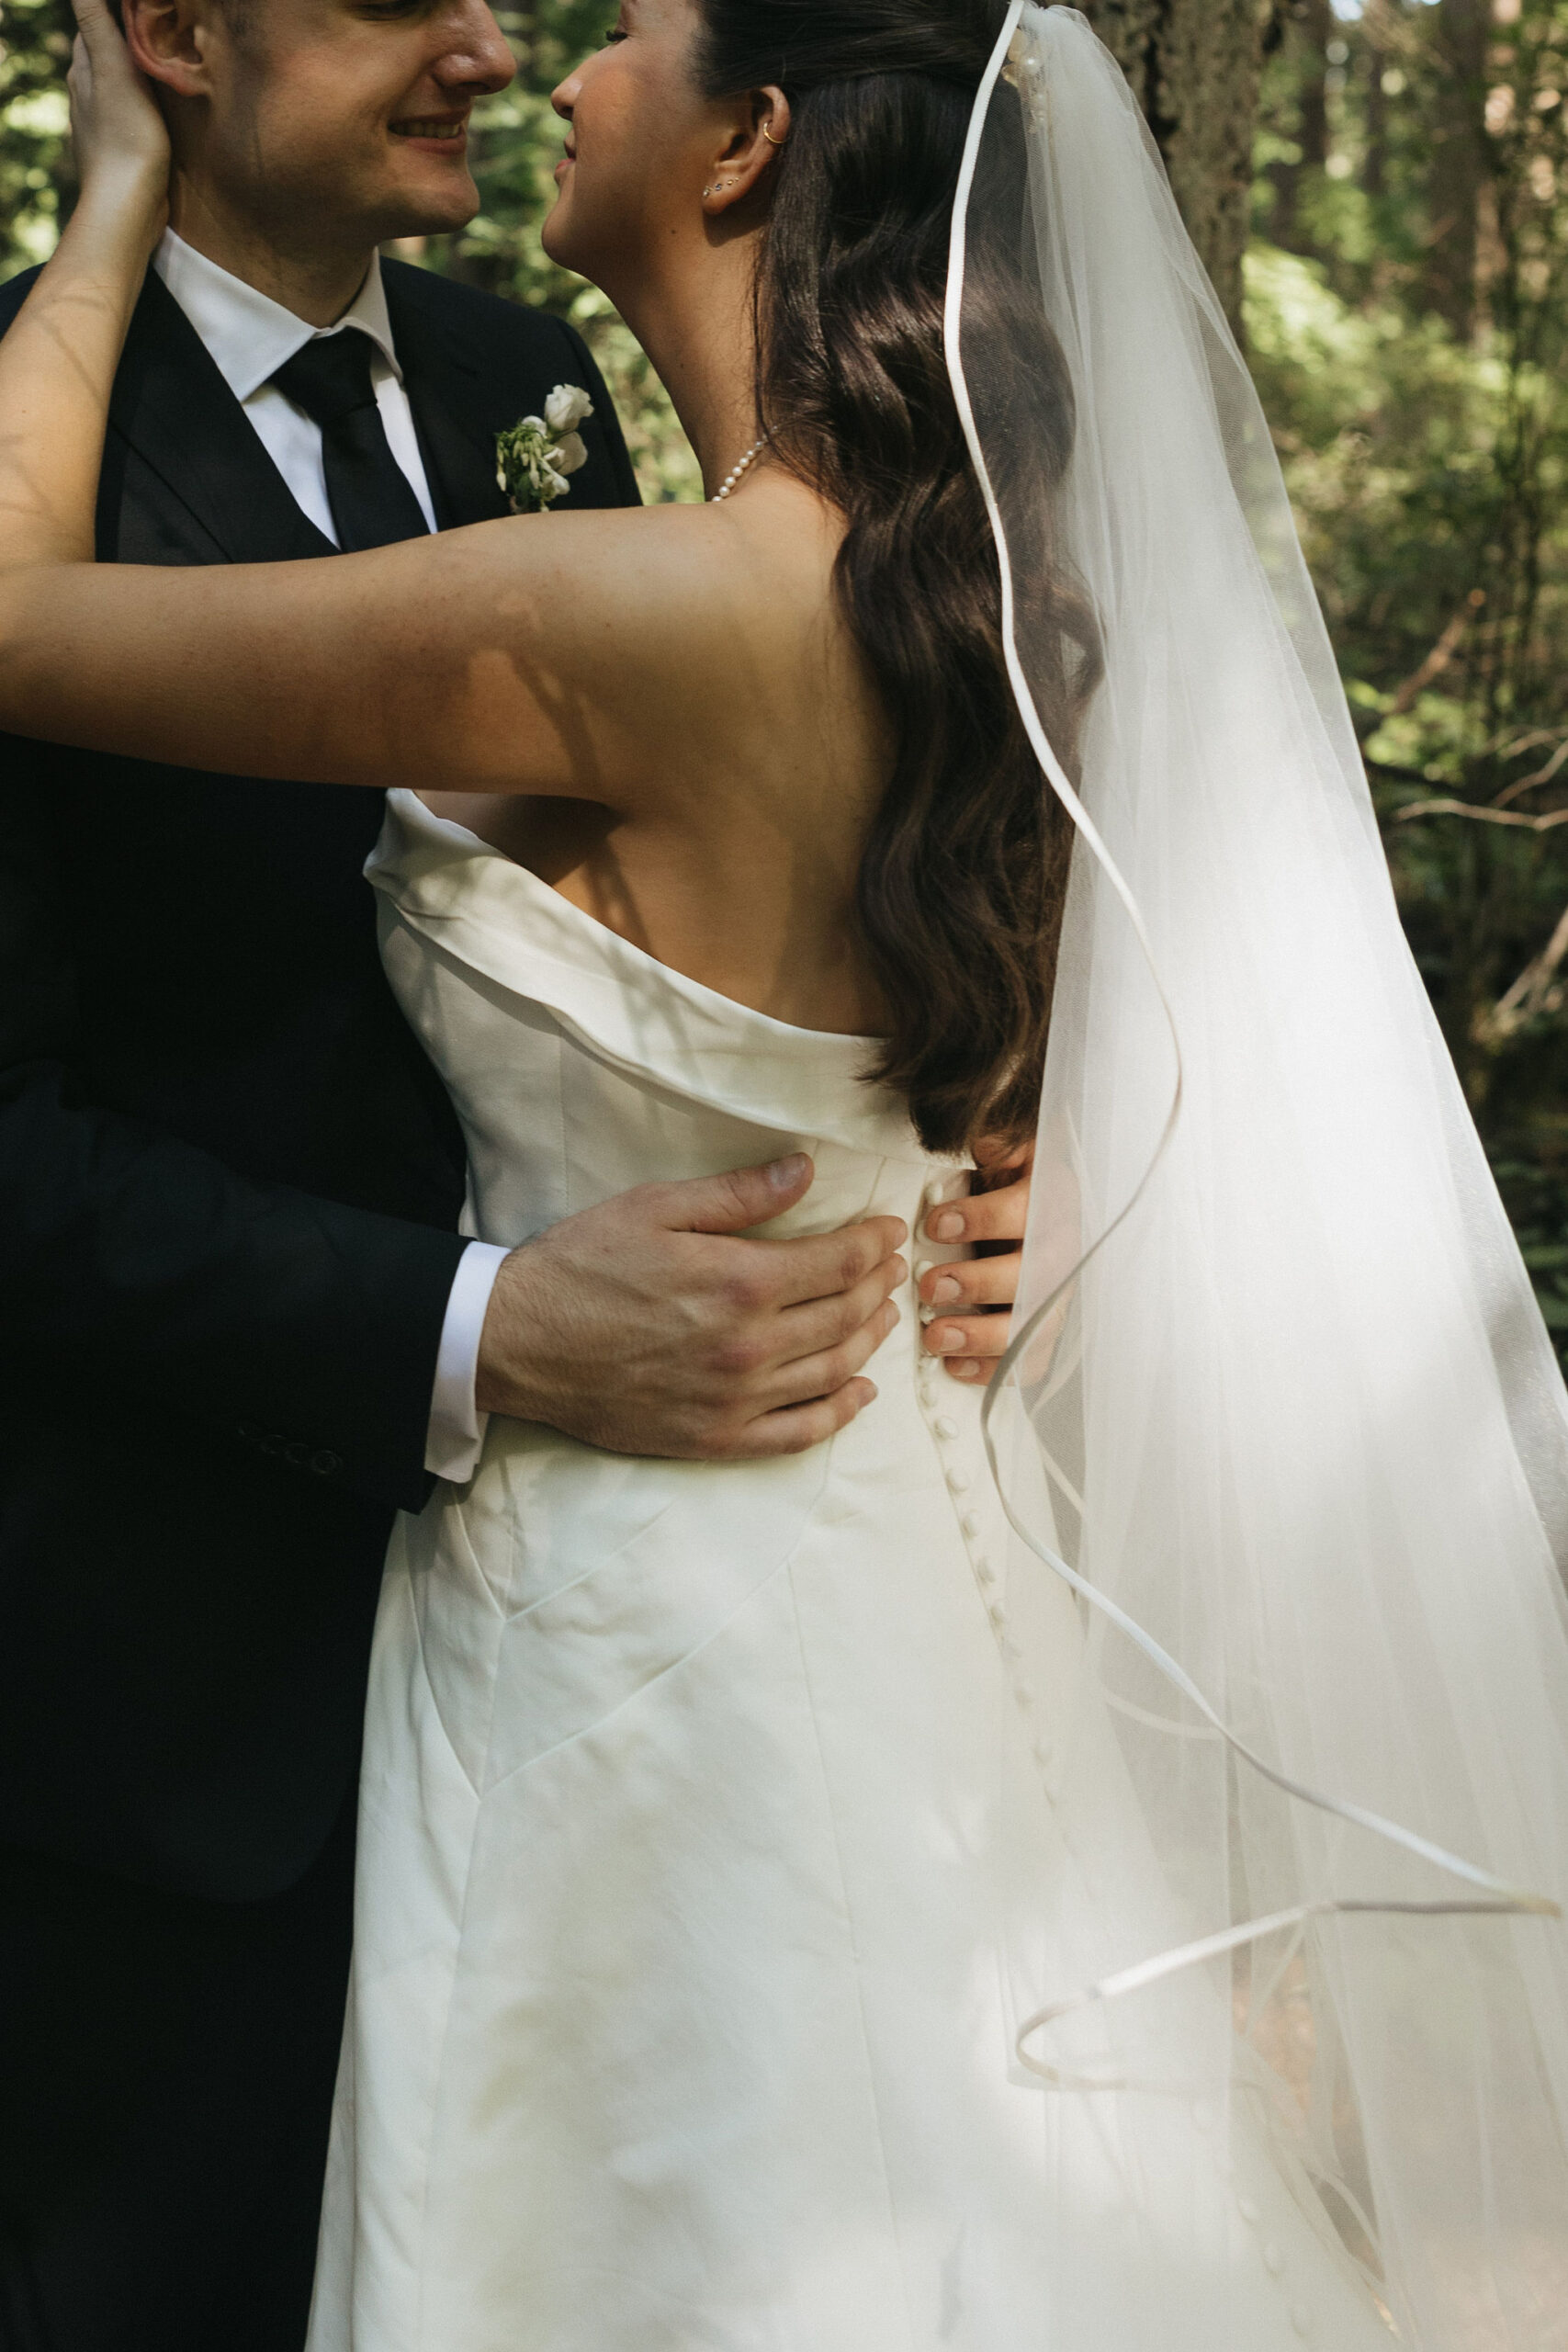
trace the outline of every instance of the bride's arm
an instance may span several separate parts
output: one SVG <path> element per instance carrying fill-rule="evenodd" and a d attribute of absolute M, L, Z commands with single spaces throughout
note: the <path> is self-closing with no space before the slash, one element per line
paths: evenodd
<path fill-rule="evenodd" d="M 627 812 L 667 797 L 657 745 L 722 741 L 728 695 L 709 694 L 726 660 L 732 677 L 762 650 L 716 591 L 703 513 L 667 509 L 479 525 L 381 550 L 321 561 L 183 571 L 48 559 L 16 564 L 0 514 L 0 730 L 157 762 L 241 775 L 379 787 L 405 784 L 433 791 L 571 796 Z M 0 436 L 12 419 L 0 384 Z"/>
<path fill-rule="evenodd" d="M 85 156 L 79 200 L 55 254 L 0 346 L 0 559 L 10 580 L 39 568 L 93 562 L 94 514 L 108 404 L 121 349 L 146 268 L 166 219 L 169 153 L 167 132 L 100 0 L 81 0 L 82 30 L 70 76 L 73 119 L 80 125 L 79 152 Z"/>
<path fill-rule="evenodd" d="M 64 237 L 0 347 L 0 729 L 197 768 L 319 782 L 581 796 L 626 808 L 658 786 L 649 741 L 684 741 L 705 712 L 705 681 L 732 680 L 752 654 L 714 554 L 735 536 L 732 518 L 683 508 L 497 522 L 325 562 L 189 570 L 94 564 L 94 514 L 104 432 L 120 346 L 164 215 L 165 134 L 101 0 L 77 0 L 82 30 L 73 90 L 87 157 L 81 198 Z"/>

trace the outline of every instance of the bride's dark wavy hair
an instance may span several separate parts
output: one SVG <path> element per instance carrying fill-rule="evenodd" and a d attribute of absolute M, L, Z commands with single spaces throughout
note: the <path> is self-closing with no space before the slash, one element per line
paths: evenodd
<path fill-rule="evenodd" d="M 873 1075 L 903 1090 L 926 1148 L 958 1151 L 979 1136 L 1030 1137 L 1037 1112 L 1073 829 L 1029 750 L 1003 668 L 998 560 L 944 363 L 943 322 L 953 202 L 975 94 L 1002 25 L 1003 0 L 699 0 L 699 83 L 714 98 L 776 84 L 791 100 L 791 130 L 771 170 L 772 201 L 756 285 L 759 413 L 778 458 L 848 517 L 836 575 L 838 594 L 895 729 L 894 769 L 870 829 L 858 877 L 858 922 L 888 1014 L 886 1044 Z M 1021 108 L 1007 85 L 998 87 L 985 146 L 983 198 L 972 212 L 964 320 L 987 355 L 987 405 L 1009 402 L 987 437 L 993 472 L 1018 464 L 1041 482 L 1027 544 L 1012 543 L 1021 627 L 1043 721 L 1070 774 L 1083 712 L 1100 672 L 1093 617 L 1054 549 L 1049 494 L 1066 469 L 1073 436 L 1073 396 L 1063 356 L 1024 277 L 1026 162 Z M 1026 508 L 998 479 L 1010 519 Z"/>

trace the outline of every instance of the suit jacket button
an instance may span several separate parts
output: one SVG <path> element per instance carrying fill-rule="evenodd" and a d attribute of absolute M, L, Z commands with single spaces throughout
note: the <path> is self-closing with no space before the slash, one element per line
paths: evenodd
<path fill-rule="evenodd" d="M 313 1453 L 310 1461 L 310 1470 L 319 1476 L 327 1477 L 336 1474 L 342 1467 L 341 1458 L 329 1449 L 321 1449 Z"/>
<path fill-rule="evenodd" d="M 262 1452 L 269 1456 L 276 1457 L 283 1455 L 287 1442 L 282 1434 L 275 1432 L 268 1435 L 262 1440 Z"/>
<path fill-rule="evenodd" d="M 291 1466 L 301 1467 L 305 1466 L 308 1455 L 308 1450 L 301 1441 L 291 1442 L 286 1448 L 284 1458 Z"/>

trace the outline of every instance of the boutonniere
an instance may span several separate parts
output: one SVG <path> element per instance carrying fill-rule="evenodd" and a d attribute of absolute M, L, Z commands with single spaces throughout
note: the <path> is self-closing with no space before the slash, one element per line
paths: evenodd
<path fill-rule="evenodd" d="M 546 402 L 544 415 L 525 415 L 516 424 L 496 435 L 497 480 L 514 514 L 542 513 L 570 490 L 569 478 L 587 462 L 588 451 L 577 427 L 593 413 L 592 401 L 581 387 L 562 384 L 555 387 Z"/>

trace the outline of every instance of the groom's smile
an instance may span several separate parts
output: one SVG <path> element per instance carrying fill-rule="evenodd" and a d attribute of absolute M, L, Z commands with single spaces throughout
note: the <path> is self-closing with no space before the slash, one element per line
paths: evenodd
<path fill-rule="evenodd" d="M 406 142 L 438 145 L 446 149 L 465 148 L 469 110 L 466 109 L 460 114 L 447 117 L 432 116 L 405 118 L 393 120 L 389 127 L 392 135 Z"/>

